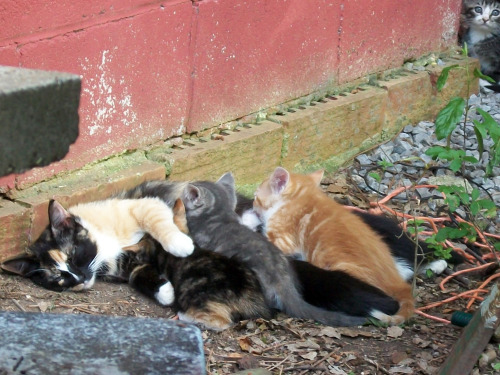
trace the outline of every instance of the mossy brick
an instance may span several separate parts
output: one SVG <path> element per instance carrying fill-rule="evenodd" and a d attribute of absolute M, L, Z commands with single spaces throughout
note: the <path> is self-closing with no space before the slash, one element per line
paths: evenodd
<path fill-rule="evenodd" d="M 2 199 L 0 201 L 0 261 L 2 261 L 6 258 L 24 251 L 28 244 L 28 236 L 30 228 L 30 218 L 31 210 L 16 203 Z"/>
<path fill-rule="evenodd" d="M 314 165 L 328 159 L 334 155 L 339 155 L 361 146 L 365 140 L 372 138 L 376 134 L 380 134 L 384 124 L 384 119 L 387 91 L 377 88 L 370 87 L 353 94 L 347 94 L 336 96 L 332 99 L 325 99 L 323 103 L 297 110 L 293 113 L 288 113 L 280 118 L 282 124 L 284 128 L 284 143 L 282 155 L 282 163 L 284 167 L 300 171 L 307 168 L 307 165 Z"/>
<path fill-rule="evenodd" d="M 432 86 L 427 72 L 420 72 L 416 73 L 406 73 L 406 75 L 384 81 L 379 82 L 382 88 L 388 91 L 388 101 L 385 116 L 386 128 L 389 132 L 394 134 L 398 132 L 405 126 L 409 124 L 414 124 L 420 121 L 431 119 L 430 105 L 432 96 Z"/>
<path fill-rule="evenodd" d="M 193 146 L 188 146 L 181 150 L 175 150 L 168 158 L 171 168 L 170 178 L 174 180 L 190 180 L 197 179 L 216 180 L 226 172 L 231 171 L 234 175 L 238 185 L 255 183 L 265 178 L 279 164 L 283 137 L 282 127 L 278 124 L 270 121 L 263 121 L 261 124 L 238 128 L 239 130 L 222 136 L 221 140 L 213 140 L 205 143 L 199 142 Z"/>
<path fill-rule="evenodd" d="M 449 59 L 445 65 L 440 66 L 438 65 L 428 68 L 429 77 L 432 87 L 432 92 L 429 110 L 431 114 L 431 118 L 435 118 L 441 109 L 444 108 L 451 98 L 458 97 L 467 98 L 474 93 L 478 93 L 479 87 L 479 81 L 477 77 L 474 77 L 473 72 L 475 68 L 479 68 L 479 64 L 478 59 L 466 57 L 456 57 Z M 459 68 L 450 70 L 447 81 L 442 90 L 438 92 L 437 87 L 437 81 L 441 73 L 444 68 L 456 64 Z M 466 70 L 468 64 L 470 84 L 468 86 Z"/>
<path fill-rule="evenodd" d="M 32 209 L 32 222 L 30 232 L 30 239 L 34 241 L 48 224 L 47 212 L 49 199 L 56 199 L 65 207 L 84 202 L 104 199 L 122 190 L 128 189 L 148 180 L 165 179 L 165 168 L 161 165 L 147 160 L 141 152 L 110 159 L 59 178 L 38 184 L 28 189 L 16 193 L 16 200 Z"/>
<path fill-rule="evenodd" d="M 80 96 L 81 81 L 79 76 L 73 74 L 12 67 L 0 66 L 0 149 L 2 153 L 0 160 L 0 176 L 23 171 L 36 166 L 44 166 L 54 161 L 62 159 L 67 153 L 71 144 L 75 141 L 79 133 L 78 127 L 79 121 L 78 111 Z"/>

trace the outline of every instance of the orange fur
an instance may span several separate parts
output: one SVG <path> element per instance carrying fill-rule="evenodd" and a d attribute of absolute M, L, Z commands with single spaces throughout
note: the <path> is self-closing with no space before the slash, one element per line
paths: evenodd
<path fill-rule="evenodd" d="M 377 234 L 359 218 L 323 193 L 319 187 L 323 172 L 319 171 L 308 175 L 292 174 L 281 168 L 278 168 L 272 176 L 261 184 L 256 193 L 253 209 L 264 218 L 267 238 L 287 254 L 302 253 L 306 260 L 323 269 L 344 271 L 365 282 L 377 287 L 400 303 L 400 309 L 395 316 L 384 319 L 387 323 L 398 324 L 407 319 L 413 314 L 414 302 L 410 285 L 404 281 L 398 272 L 389 248 Z M 289 176 L 285 183 L 276 181 L 276 171 Z"/>

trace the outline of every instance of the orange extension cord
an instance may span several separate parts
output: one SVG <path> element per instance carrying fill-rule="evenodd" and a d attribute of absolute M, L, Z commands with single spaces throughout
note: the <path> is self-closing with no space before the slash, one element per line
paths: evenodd
<path fill-rule="evenodd" d="M 467 262 L 473 264 L 473 267 L 455 272 L 442 280 L 439 286 L 444 293 L 449 293 L 444 286 L 448 281 L 459 275 L 480 270 L 499 262 L 495 249 L 489 244 L 487 238 L 500 240 L 500 236 L 492 233 L 481 232 L 473 223 L 468 223 L 475 228 L 478 235 L 478 240 L 472 244 L 480 248 L 491 251 L 482 255 L 482 260 L 490 262 L 482 264 L 475 258 L 460 248 L 456 247 L 450 242 L 446 240 L 445 245 L 463 256 Z M 383 213 L 387 212 L 394 216 L 402 219 L 402 227 L 406 229 L 408 220 L 419 220 L 427 222 L 432 230 L 420 232 L 419 234 L 428 235 L 435 233 L 447 222 L 451 222 L 451 218 L 443 217 L 434 218 L 428 217 L 414 216 L 396 211 L 387 206 L 387 202 L 398 195 L 411 189 L 424 188 L 436 188 L 439 186 L 433 185 L 418 185 L 414 186 L 406 186 L 396 189 L 382 199 L 376 202 L 372 202 L 370 212 L 375 213 Z M 452 296 L 443 300 L 424 306 L 417 308 L 415 312 L 424 317 L 444 323 L 448 324 L 452 323 L 448 320 L 428 314 L 422 311 L 446 304 L 460 298 L 469 299 L 465 309 L 469 311 L 476 300 L 482 301 L 484 299 L 478 295 L 487 293 L 490 291 L 485 287 L 494 280 L 500 277 L 500 273 L 497 272 L 484 281 L 478 288 L 460 293 L 450 293 Z M 459 222 L 467 222 L 459 216 L 455 216 L 455 220 Z"/>

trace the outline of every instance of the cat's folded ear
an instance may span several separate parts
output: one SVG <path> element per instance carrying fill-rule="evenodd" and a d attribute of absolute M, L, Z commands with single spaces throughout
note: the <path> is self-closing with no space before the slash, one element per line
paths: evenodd
<path fill-rule="evenodd" d="M 194 208 L 199 207 L 203 205 L 203 202 L 201 198 L 201 192 L 199 188 L 191 184 L 188 184 L 185 188 L 182 193 L 182 202 L 186 208 Z"/>
<path fill-rule="evenodd" d="M 269 181 L 271 189 L 274 194 L 280 194 L 286 187 L 289 181 L 290 177 L 289 172 L 285 169 L 281 167 L 277 167 L 271 176 Z"/>
<path fill-rule="evenodd" d="M 53 230 L 58 231 L 62 230 L 66 228 L 74 228 L 74 221 L 72 216 L 63 208 L 61 204 L 54 200 L 50 200 L 48 209 L 49 219 L 51 226 Z"/>
<path fill-rule="evenodd" d="M 40 268 L 40 264 L 38 260 L 34 257 L 27 254 L 22 254 L 8 259 L 1 263 L 0 267 L 4 272 L 21 276 L 25 277 L 29 277 L 32 273 Z"/>

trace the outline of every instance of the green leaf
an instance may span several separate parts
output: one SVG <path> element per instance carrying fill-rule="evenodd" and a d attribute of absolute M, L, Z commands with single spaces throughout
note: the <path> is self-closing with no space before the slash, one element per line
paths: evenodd
<path fill-rule="evenodd" d="M 436 126 L 436 135 L 438 140 L 448 137 L 453 131 L 460 120 L 464 110 L 466 103 L 464 99 L 459 97 L 453 97 L 449 102 L 439 113 L 437 116 L 435 124 Z"/>
<path fill-rule="evenodd" d="M 375 172 L 370 172 L 368 175 L 373 178 L 378 182 L 382 181 L 381 180 L 381 178 L 379 174 Z"/>
<path fill-rule="evenodd" d="M 475 68 L 473 72 L 474 76 L 481 79 L 485 80 L 491 83 L 496 83 L 494 79 L 484 74 L 477 68 Z"/>
<path fill-rule="evenodd" d="M 476 111 L 481 115 L 483 119 L 483 123 L 486 129 L 494 141 L 496 143 L 497 143 L 499 138 L 500 138 L 500 124 L 487 112 L 480 108 L 477 108 Z"/>
<path fill-rule="evenodd" d="M 450 169 L 454 172 L 458 172 L 461 168 L 462 164 L 462 160 L 460 159 L 454 159 L 450 164 Z"/>
<path fill-rule="evenodd" d="M 439 77 L 438 78 L 436 86 L 438 91 L 441 91 L 446 83 L 449 73 L 450 70 L 458 67 L 458 64 L 454 64 L 456 65 L 452 65 L 443 69 Z"/>
<path fill-rule="evenodd" d="M 474 129 L 478 144 L 478 150 L 480 159 L 481 161 L 484 150 L 484 143 L 483 139 L 484 139 L 483 135 L 485 134 L 485 130 L 483 124 L 479 123 L 477 120 L 473 120 L 474 124 L 475 124 Z"/>
<path fill-rule="evenodd" d="M 474 187 L 471 193 L 471 196 L 472 200 L 476 201 L 480 196 L 480 192 L 479 189 L 475 188 Z"/>

